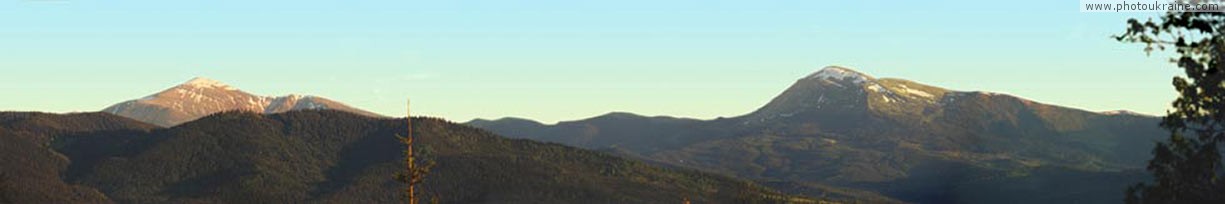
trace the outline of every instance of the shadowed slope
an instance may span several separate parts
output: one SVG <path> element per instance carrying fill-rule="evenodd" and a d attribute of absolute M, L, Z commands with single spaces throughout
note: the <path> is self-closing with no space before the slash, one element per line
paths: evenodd
<path fill-rule="evenodd" d="M 328 203 L 391 203 L 399 201 L 401 184 L 392 180 L 392 175 L 402 168 L 402 147 L 393 136 L 406 130 L 404 119 L 375 119 L 338 111 L 293 111 L 269 115 L 233 112 L 214 115 L 171 128 L 140 134 L 94 134 L 74 140 L 63 140 L 56 146 L 74 161 L 69 180 L 96 187 L 116 201 L 141 203 L 244 202 L 277 203 L 323 202 Z M 438 164 L 427 177 L 424 187 L 427 197 L 434 197 L 445 203 L 676 203 L 686 197 L 700 203 L 738 203 L 782 199 L 782 195 L 748 182 L 693 171 L 664 169 L 600 153 L 568 147 L 525 140 L 506 139 L 478 129 L 429 118 L 416 118 L 413 123 L 423 157 L 436 160 Z"/>
<path fill-rule="evenodd" d="M 28 112 L 0 112 L 0 174 L 5 178 L 0 178 L 0 197 L 13 203 L 105 203 L 110 202 L 105 195 L 90 187 L 66 183 L 60 179 L 60 174 L 66 171 L 70 162 L 66 157 L 52 150 L 50 144 L 55 137 L 63 137 L 82 132 L 103 131 L 107 132 L 120 131 L 131 131 L 140 132 L 153 129 L 154 126 L 129 119 L 105 113 L 55 114 Z"/>

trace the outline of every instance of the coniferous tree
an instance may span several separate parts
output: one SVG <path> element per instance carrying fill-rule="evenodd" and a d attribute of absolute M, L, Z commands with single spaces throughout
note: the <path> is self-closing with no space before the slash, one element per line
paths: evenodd
<path fill-rule="evenodd" d="M 422 183 L 429 170 L 436 164 L 432 161 L 419 161 L 412 147 L 414 144 L 414 140 L 412 136 L 401 136 L 397 135 L 397 138 L 406 146 L 406 150 L 404 151 L 406 167 L 404 172 L 397 174 L 397 180 L 407 185 L 405 192 L 404 192 L 409 204 L 418 204 L 420 199 L 418 195 L 417 185 Z"/>
<path fill-rule="evenodd" d="M 1173 50 L 1175 55 L 1170 61 L 1185 72 L 1185 76 L 1173 77 L 1173 85 L 1179 97 L 1172 103 L 1174 110 L 1167 113 L 1160 125 L 1171 132 L 1168 141 L 1157 143 L 1147 169 L 1155 177 L 1151 184 L 1141 183 L 1127 188 L 1125 203 L 1225 203 L 1225 181 L 1220 180 L 1225 174 L 1219 147 L 1225 143 L 1225 102 L 1225 86 L 1222 82 L 1225 65 L 1225 36 L 1221 35 L 1225 27 L 1225 12 L 1177 12 L 1173 11 L 1165 14 L 1157 20 L 1150 19 L 1143 22 L 1131 18 L 1125 33 L 1115 37 L 1118 41 L 1146 44 L 1145 52 L 1150 53 L 1155 50 Z M 1200 3 L 1223 3 L 1220 1 L 1200 1 Z"/>
<path fill-rule="evenodd" d="M 406 168 L 404 172 L 397 174 L 397 180 L 407 185 L 404 193 L 409 204 L 418 204 L 420 199 L 417 195 L 417 191 L 416 186 L 424 181 L 425 176 L 435 164 L 432 160 L 423 162 L 424 165 L 418 165 L 417 155 L 414 150 L 414 143 L 416 138 L 413 136 L 412 119 L 410 111 L 406 116 L 407 136 L 396 135 L 397 139 L 407 147 L 404 151 Z M 437 202 L 438 199 L 436 195 L 433 201 Z"/>

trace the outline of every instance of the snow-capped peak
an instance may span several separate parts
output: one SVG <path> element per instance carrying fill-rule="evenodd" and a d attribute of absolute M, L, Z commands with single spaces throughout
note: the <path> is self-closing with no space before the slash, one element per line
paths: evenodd
<path fill-rule="evenodd" d="M 102 111 L 166 127 L 179 124 L 219 112 L 239 110 L 261 113 L 278 113 L 295 110 L 331 109 L 351 112 L 374 117 L 383 117 L 374 113 L 350 107 L 344 104 L 316 96 L 293 94 L 278 97 L 262 96 L 250 94 L 215 80 L 202 77 L 196 77 L 179 85 L 140 99 L 128 101 L 108 107 Z"/>
<path fill-rule="evenodd" d="M 203 77 L 196 77 L 184 83 L 183 82 L 182 86 L 201 87 L 217 87 L 222 88 L 233 89 L 229 86 L 219 81 Z"/>
<path fill-rule="evenodd" d="M 1145 114 L 1126 110 L 1115 110 L 1111 111 L 1107 111 L 1099 112 L 1100 114 L 1109 115 L 1126 115 L 1143 116 L 1147 116 L 1152 117 L 1152 115 Z"/>
<path fill-rule="evenodd" d="M 872 77 L 865 74 L 860 73 L 851 69 L 837 66 L 828 66 L 821 69 L 821 70 L 806 77 L 808 79 L 840 80 L 851 80 L 857 83 L 862 83 L 866 81 L 871 81 Z"/>

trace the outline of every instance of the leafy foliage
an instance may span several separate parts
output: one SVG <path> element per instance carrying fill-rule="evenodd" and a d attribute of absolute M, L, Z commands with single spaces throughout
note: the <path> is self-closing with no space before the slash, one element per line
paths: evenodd
<path fill-rule="evenodd" d="M 1225 203 L 1225 170 L 1222 166 L 1222 158 L 1219 149 L 1225 142 L 1225 99 L 1225 75 L 1222 71 L 1225 65 L 1225 13 L 1219 12 L 1168 12 L 1155 21 L 1151 19 L 1143 22 L 1131 18 L 1125 33 L 1117 37 L 1118 41 L 1146 44 L 1146 51 L 1173 49 L 1176 55 L 1170 60 L 1184 71 L 1185 76 L 1175 76 L 1172 83 L 1179 96 L 1172 104 L 1175 109 L 1164 117 L 1161 126 L 1170 131 L 1169 140 L 1158 143 L 1152 152 L 1153 156 L 1147 168 L 1155 178 L 1152 184 L 1137 184 L 1126 191 L 1126 203 Z M 1220 1 L 1201 1 L 1205 3 L 1223 3 Z"/>

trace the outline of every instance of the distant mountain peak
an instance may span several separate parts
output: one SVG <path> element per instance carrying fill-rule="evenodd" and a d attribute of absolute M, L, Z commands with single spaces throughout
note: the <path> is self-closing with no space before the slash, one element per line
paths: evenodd
<path fill-rule="evenodd" d="M 211 87 L 222 88 L 230 90 L 234 90 L 234 88 L 226 84 L 216 80 L 208 78 L 202 77 L 196 77 L 187 81 L 179 86 L 196 87 Z"/>
<path fill-rule="evenodd" d="M 351 107 L 342 103 L 315 96 L 292 94 L 280 97 L 260 96 L 247 93 L 219 81 L 202 77 L 196 77 L 172 88 L 135 100 L 127 101 L 108 107 L 102 111 L 154 124 L 168 127 L 192 120 L 215 113 L 238 110 L 265 113 L 280 113 L 294 110 L 315 109 L 332 109 L 356 113 L 363 115 L 375 117 L 383 117 L 377 114 Z"/>
<path fill-rule="evenodd" d="M 596 117 L 647 117 L 645 116 L 639 115 L 634 113 L 621 111 L 613 111 L 615 112 L 610 112 Z"/>
<path fill-rule="evenodd" d="M 877 79 L 849 68 L 838 66 L 826 66 L 818 71 L 798 80 L 783 92 L 777 96 L 764 106 L 746 116 L 746 123 L 761 122 L 774 119 L 785 118 L 817 112 L 836 112 L 843 115 L 865 112 L 869 105 L 868 96 L 877 91 L 887 91 Z"/>
<path fill-rule="evenodd" d="M 875 80 L 872 76 L 865 74 L 859 72 L 849 68 L 838 66 L 830 65 L 832 66 L 827 66 L 816 72 L 805 77 L 805 79 L 839 80 L 851 80 L 856 83 L 861 83 Z"/>

